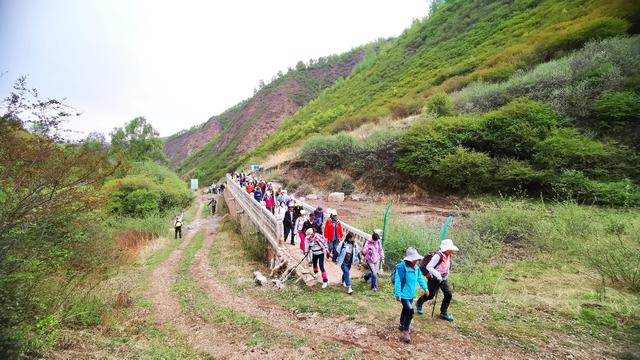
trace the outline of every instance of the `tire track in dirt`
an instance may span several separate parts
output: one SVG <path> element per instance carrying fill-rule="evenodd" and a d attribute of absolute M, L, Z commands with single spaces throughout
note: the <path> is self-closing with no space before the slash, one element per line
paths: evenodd
<path fill-rule="evenodd" d="M 209 296 L 210 300 L 265 322 L 283 333 L 299 336 L 307 336 L 312 339 L 309 345 L 314 344 L 314 339 L 329 339 L 349 347 L 357 348 L 368 357 L 405 359 L 412 358 L 424 358 L 433 354 L 444 354 L 451 359 L 525 359 L 531 356 L 511 349 L 497 349 L 489 346 L 483 347 L 466 339 L 458 332 L 451 332 L 446 339 L 435 339 L 421 333 L 412 334 L 413 340 L 412 344 L 408 345 L 401 342 L 396 323 L 373 318 L 367 319 L 367 324 L 358 324 L 349 320 L 347 316 L 323 317 L 317 314 L 306 314 L 299 316 L 292 311 L 274 301 L 257 299 L 239 295 L 217 280 L 209 263 L 209 253 L 216 236 L 219 219 L 216 215 L 205 223 L 207 231 L 203 244 L 195 256 L 191 270 L 198 284 Z"/>

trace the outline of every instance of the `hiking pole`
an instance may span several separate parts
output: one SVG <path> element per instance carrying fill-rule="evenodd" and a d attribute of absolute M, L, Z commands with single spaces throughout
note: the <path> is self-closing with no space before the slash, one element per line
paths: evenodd
<path fill-rule="evenodd" d="M 436 304 L 437 302 L 438 290 L 440 289 L 436 290 L 436 294 L 435 294 L 432 308 L 432 312 L 431 316 L 433 319 Z"/>
<path fill-rule="evenodd" d="M 289 271 L 288 269 L 286 276 L 283 276 L 281 281 L 283 282 L 287 280 L 288 280 L 289 277 L 305 259 L 307 259 L 308 252 L 304 254 L 303 257 L 297 265 L 292 268 L 291 267 Z"/>

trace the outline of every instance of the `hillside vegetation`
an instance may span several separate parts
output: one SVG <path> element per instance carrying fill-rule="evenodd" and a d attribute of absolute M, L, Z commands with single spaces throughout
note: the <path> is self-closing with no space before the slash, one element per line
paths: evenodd
<path fill-rule="evenodd" d="M 252 149 L 278 128 L 285 117 L 292 115 L 301 107 L 319 95 L 322 91 L 331 86 L 338 80 L 348 76 L 363 57 L 376 51 L 380 42 L 360 47 L 346 53 L 313 60 L 306 64 L 299 62 L 295 69 L 290 68 L 286 74 L 281 72 L 265 85 L 262 81 L 254 96 L 235 105 L 221 114 L 213 117 L 206 123 L 181 132 L 168 138 L 163 149 L 180 173 L 202 178 L 210 178 L 219 176 L 220 170 L 227 167 L 231 161 L 244 152 Z"/>

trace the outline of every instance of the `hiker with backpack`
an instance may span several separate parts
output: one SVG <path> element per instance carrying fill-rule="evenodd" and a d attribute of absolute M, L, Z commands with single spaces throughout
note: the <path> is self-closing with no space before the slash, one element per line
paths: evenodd
<path fill-rule="evenodd" d="M 253 193 L 254 199 L 259 203 L 261 202 L 263 197 L 263 193 L 260 187 L 255 187 Z"/>
<path fill-rule="evenodd" d="M 448 314 L 448 308 L 452 298 L 452 292 L 448 280 L 451 264 L 452 254 L 460 250 L 449 238 L 441 241 L 440 249 L 433 253 L 427 254 L 421 264 L 421 272 L 426 273 L 429 293 L 420 297 L 417 302 L 417 312 L 423 315 L 423 303 L 431 299 L 437 294 L 438 290 L 442 290 L 444 297 L 441 304 L 440 311 L 440 318 L 449 321 L 454 321 L 454 317 Z"/>
<path fill-rule="evenodd" d="M 305 248 L 305 253 L 312 253 L 312 260 L 314 276 L 317 275 L 319 266 L 323 282 L 322 288 L 326 288 L 328 285 L 328 277 L 324 267 L 325 255 L 328 254 L 328 250 L 326 240 L 320 233 L 316 233 L 313 228 L 306 229 Z"/>
<path fill-rule="evenodd" d="M 342 278 L 342 285 L 347 288 L 347 292 L 350 296 L 353 292 L 351 285 L 350 270 L 353 263 L 360 265 L 361 260 L 360 249 L 354 239 L 354 233 L 348 232 L 344 240 L 337 246 L 336 251 L 338 253 L 337 258 L 337 264 L 341 269 L 343 273 Z"/>
<path fill-rule="evenodd" d="M 182 234 L 181 230 L 183 222 L 183 219 L 184 213 L 180 213 L 182 214 L 178 216 L 176 216 L 174 223 L 174 228 L 175 232 L 174 239 L 178 239 L 179 237 L 181 240 L 181 234 Z"/>
<path fill-rule="evenodd" d="M 395 266 L 392 277 L 394 284 L 394 296 L 398 302 L 402 303 L 402 308 L 400 318 L 400 324 L 399 328 L 402 332 L 404 342 L 408 343 L 411 341 L 410 332 L 410 325 L 414 314 L 413 303 L 418 284 L 423 288 L 425 297 L 429 295 L 428 287 L 424 280 L 421 272 L 416 263 L 422 259 L 415 248 L 409 247 L 406 251 L 406 255 L 403 260 Z"/>
<path fill-rule="evenodd" d="M 332 261 L 337 263 L 337 251 L 336 251 L 338 243 L 343 237 L 343 231 L 341 223 L 338 219 L 338 215 L 336 209 L 330 209 L 330 216 L 327 220 L 325 224 L 324 231 L 324 236 L 329 243 L 329 248 L 331 252 Z"/>
<path fill-rule="evenodd" d="M 379 231 L 374 231 L 369 239 L 365 243 L 362 251 L 364 255 L 364 258 L 369 270 L 364 276 L 365 283 L 371 278 L 371 288 L 374 292 L 378 292 L 378 272 L 380 268 L 380 263 L 384 264 L 384 251 L 381 244 Z"/>
<path fill-rule="evenodd" d="M 215 198 L 211 198 L 208 204 L 208 206 L 211 206 L 211 214 L 214 215 L 216 210 L 217 200 Z"/>

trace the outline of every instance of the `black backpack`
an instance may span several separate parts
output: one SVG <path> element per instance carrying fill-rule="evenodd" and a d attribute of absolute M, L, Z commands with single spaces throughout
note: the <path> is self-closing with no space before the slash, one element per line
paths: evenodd
<path fill-rule="evenodd" d="M 440 258 L 438 262 L 435 267 L 439 266 L 443 259 L 444 254 L 438 250 L 439 251 L 430 252 L 424 255 L 424 256 L 419 265 L 419 267 L 423 275 L 423 276 L 427 277 L 431 277 L 431 276 L 426 267 L 432 259 L 435 254 L 438 254 Z"/>

